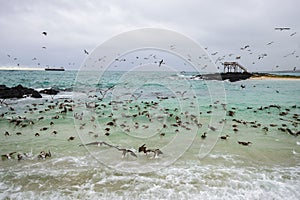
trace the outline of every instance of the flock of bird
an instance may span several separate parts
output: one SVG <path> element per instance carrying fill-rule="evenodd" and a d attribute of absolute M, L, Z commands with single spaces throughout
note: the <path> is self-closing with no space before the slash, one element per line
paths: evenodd
<path fill-rule="evenodd" d="M 247 107 L 246 110 L 252 110 L 255 115 L 260 114 L 278 114 L 279 120 L 286 123 L 264 125 L 256 121 L 246 121 L 235 117 L 239 109 L 233 107 L 229 110 L 226 104 L 217 101 L 209 106 L 210 110 L 200 112 L 197 116 L 187 111 L 181 113 L 180 108 L 173 108 L 161 107 L 161 103 L 168 101 L 173 97 L 157 95 L 155 99 L 147 101 L 139 99 L 119 100 L 106 101 L 107 93 L 112 93 L 114 87 L 108 87 L 101 90 L 98 95 L 92 97 L 99 100 L 90 102 L 83 100 L 75 101 L 70 99 L 44 100 L 40 103 L 33 103 L 30 105 L 25 105 L 24 115 L 29 114 L 39 115 L 33 119 L 20 115 L 15 112 L 15 108 L 11 105 L 7 105 L 7 111 L 0 114 L 0 118 L 2 123 L 6 121 L 14 127 L 15 135 L 20 136 L 24 134 L 22 130 L 27 129 L 32 129 L 37 131 L 32 133 L 34 137 L 38 137 L 43 136 L 46 131 L 54 136 L 62 133 L 55 129 L 57 122 L 61 123 L 73 116 L 79 127 L 80 134 L 93 140 L 98 140 L 98 138 L 108 137 L 121 132 L 115 132 L 121 128 L 123 134 L 128 133 L 155 132 L 157 136 L 161 139 L 168 135 L 176 133 L 181 134 L 187 133 L 192 130 L 204 128 L 212 132 L 218 131 L 216 127 L 209 125 L 201 121 L 203 115 L 210 117 L 214 109 L 222 109 L 227 112 L 227 117 L 219 122 L 223 124 L 232 123 L 232 133 L 238 133 L 240 126 L 257 129 L 260 128 L 262 132 L 266 134 L 271 128 L 278 127 L 279 131 L 295 136 L 299 136 L 300 132 L 294 132 L 288 127 L 292 126 L 296 129 L 300 123 L 300 119 L 298 114 L 289 114 L 294 110 L 300 108 L 295 105 L 288 108 L 283 108 L 278 105 L 272 105 L 257 108 Z M 127 154 L 137 158 L 135 151 L 105 142 L 94 141 L 80 146 L 88 146 L 92 145 L 99 146 L 103 145 L 117 150 L 121 152 L 124 159 Z M 138 148 L 138 151 L 147 154 L 152 154 L 155 159 L 163 152 L 157 148 L 151 149 L 147 149 L 145 144 Z M 187 101 L 192 98 L 186 91 L 177 91 L 178 97 Z M 93 111 L 97 115 L 93 116 L 85 115 L 84 112 L 77 112 L 77 107 Z M 49 152 L 41 151 L 37 157 L 41 159 L 49 158 L 53 155 Z M 17 153 L 18 160 L 27 159 L 31 156 L 25 153 Z M 2 154 L 2 159 L 11 159 L 16 152 Z M 66 142 L 76 141 L 76 136 L 72 135 L 65 138 Z M 239 141 L 238 139 L 237 143 L 246 146 L 253 143 L 250 141 Z M 14 137 L 7 129 L 4 133 L 5 138 Z M 230 133 L 220 136 L 220 140 L 228 140 Z M 206 139 L 210 135 L 205 132 L 201 135 L 201 139 Z M 89 130 L 88 133 L 84 133 L 87 127 L 92 127 L 94 131 Z M 192 109 L 195 105 L 190 101 L 190 106 Z M 98 122 L 102 126 L 97 126 Z"/>
<path fill-rule="evenodd" d="M 22 129 L 29 127 L 34 127 L 36 123 L 43 121 L 51 120 L 49 125 L 34 129 L 41 131 L 33 133 L 35 137 L 41 136 L 41 132 L 50 131 L 53 136 L 59 134 L 54 128 L 57 120 L 64 120 L 66 116 L 73 116 L 75 120 L 81 122 L 79 128 L 82 132 L 88 123 L 93 123 L 92 125 L 95 129 L 100 129 L 94 123 L 97 119 L 106 119 L 106 122 L 102 124 L 105 128 L 100 131 L 100 135 L 108 137 L 113 134 L 116 127 L 120 127 L 126 133 L 132 132 L 133 130 L 137 132 L 147 130 L 155 120 L 162 127 L 157 127 L 157 134 L 162 138 L 169 133 L 174 133 L 187 132 L 196 127 L 200 129 L 204 126 L 199 117 L 204 113 L 199 112 L 199 116 L 187 112 L 180 112 L 180 108 L 161 108 L 160 103 L 167 100 L 171 97 L 159 96 L 150 101 L 138 101 L 142 94 L 130 95 L 136 100 L 104 102 L 105 98 L 114 88 L 114 86 L 105 88 L 98 89 L 100 93 L 91 97 L 99 102 L 79 102 L 80 106 L 84 106 L 84 109 L 93 109 L 98 116 L 93 116 L 88 119 L 83 112 L 79 113 L 73 112 L 75 107 L 79 106 L 72 100 L 66 99 L 62 102 L 46 101 L 40 104 L 34 103 L 28 106 L 24 113 L 37 113 L 41 116 L 36 119 L 30 119 L 20 115 L 16 116 L 15 110 L 11 105 L 7 112 L 1 113 L 0 120 L 6 120 L 20 130 L 15 133 L 17 135 L 22 135 Z M 246 107 L 255 113 L 276 108 L 279 112 L 280 120 L 285 121 L 297 128 L 300 120 L 298 114 L 294 114 L 290 120 L 283 117 L 288 116 L 291 109 L 297 109 L 297 106 L 293 106 L 282 111 L 282 107 L 275 105 L 271 105 L 267 107 L 255 109 L 250 107 Z M 256 121 L 246 121 L 235 118 L 231 120 L 234 124 L 232 125 L 234 134 L 239 131 L 238 127 L 242 125 L 249 126 L 252 128 L 261 128 L 264 133 L 268 132 L 269 128 L 279 126 L 276 124 L 269 124 L 269 126 L 264 126 L 260 123 Z M 80 145 L 85 146 L 95 145 L 98 146 L 105 145 L 121 152 L 123 157 L 129 154 L 134 157 L 138 157 L 133 150 L 126 148 L 122 148 L 117 145 L 112 145 L 105 142 L 96 142 L 98 141 Z M 147 154 L 153 154 L 154 159 L 164 153 L 159 149 L 147 149 L 145 144 L 138 148 L 138 151 Z M 13 152 L 2 154 L 2 159 L 12 159 L 16 153 L 18 160 L 29 158 L 30 154 Z M 236 107 L 228 110 L 225 105 L 215 101 L 214 104 L 209 106 L 214 107 L 220 106 L 226 111 L 228 117 L 234 117 L 237 111 Z M 294 136 L 298 136 L 300 132 L 293 132 L 286 123 L 277 129 Z M 44 150 L 39 153 L 37 157 L 41 159 L 51 158 L 52 154 L 49 150 L 47 154 Z M 156 61 L 160 68 L 165 62 L 163 58 L 157 58 L 155 54 L 150 56 L 159 61 Z M 194 97 L 187 97 L 186 91 L 179 91 L 175 92 L 182 98 L 188 99 Z M 249 44 L 242 46 L 240 51 L 247 51 L 252 54 Z M 95 140 L 99 137 L 99 131 L 97 132 L 89 131 L 88 135 L 92 135 Z M 247 146 L 253 143 L 250 141 L 238 141 L 236 143 Z M 266 52 L 258 55 L 258 61 L 269 55 Z M 75 135 L 65 138 L 69 142 L 76 140 Z M 220 140 L 227 140 L 231 136 L 227 134 L 220 137 Z M 209 125 L 206 128 L 214 132 L 218 129 Z M 155 115 L 149 111 L 152 109 L 163 115 Z M 112 112 L 113 110 L 123 111 L 119 116 Z M 5 130 L 5 138 L 14 135 Z M 284 31 L 291 30 L 287 28 L 276 28 L 276 30 Z M 201 136 L 202 139 L 209 137 L 205 131 Z M 295 55 L 296 51 L 285 55 L 285 57 Z M 216 62 L 224 60 L 225 56 L 217 58 Z M 19 58 L 8 55 L 8 57 L 16 61 Z M 125 58 L 115 61 L 126 62 Z M 85 48 L 83 53 L 89 55 L 89 53 Z M 219 122 L 225 124 L 228 118 Z M 177 47 L 174 45 L 170 45 L 171 50 Z M 132 120 L 133 124 L 128 124 L 128 119 Z M 46 36 L 49 34 L 45 31 L 41 33 Z M 210 55 L 216 56 L 219 52 L 215 52 Z M 271 41 L 266 44 L 271 45 L 275 42 Z M 241 56 L 237 55 L 235 59 L 241 59 Z M 167 123 L 161 123 L 165 117 Z M 297 33 L 295 32 L 289 35 L 292 37 Z M 206 114 L 213 113 L 210 109 Z M 229 58 L 235 54 L 228 54 Z M 245 89 L 245 84 L 240 86 Z M 38 60 L 35 56 L 32 60 Z M 106 58 L 99 58 L 99 61 Z M 143 123 L 137 120 L 142 119 Z M 267 112 L 271 115 L 271 110 Z M 46 117 L 53 114 L 53 116 Z M 104 134 L 101 134 L 103 130 Z"/>
<path fill-rule="evenodd" d="M 124 148 L 122 148 L 118 146 L 112 145 L 106 142 L 90 142 L 92 143 L 82 144 L 78 146 L 89 146 L 91 145 L 100 146 L 104 145 L 111 148 L 115 148 L 117 150 L 122 152 L 122 158 L 125 158 L 128 154 L 132 156 L 137 158 L 138 157 L 135 150 Z M 141 152 L 145 154 L 147 156 L 149 156 L 149 154 L 154 154 L 149 158 L 158 158 L 159 154 L 160 155 L 164 153 L 159 149 L 147 149 L 145 145 L 147 144 L 144 144 L 138 148 L 138 152 L 140 153 Z"/>
<path fill-rule="evenodd" d="M 238 54 L 236 55 L 233 53 L 226 54 L 222 56 L 217 56 L 221 53 L 217 51 L 213 51 L 213 52 L 209 54 L 212 55 L 215 61 L 215 64 L 223 64 L 224 60 L 233 59 L 238 60 L 242 59 L 242 52 L 246 52 L 250 55 L 254 54 L 254 52 L 251 48 L 251 44 L 247 44 L 240 47 L 241 52 L 242 51 L 240 55 Z M 257 64 L 257 62 L 258 61 L 262 60 L 269 55 L 265 52 L 257 54 L 257 59 L 258 60 L 256 61 L 252 61 L 252 65 Z M 11 61 L 12 62 L 17 62 L 17 66 L 20 66 L 20 59 L 17 57 L 10 55 L 12 54 L 7 54 L 7 55 Z M 291 56 L 295 56 L 295 58 L 299 58 L 299 55 L 296 55 L 296 50 L 293 51 L 285 54 L 281 57 L 286 58 Z M 36 61 L 38 67 L 43 67 L 41 66 L 49 67 L 49 64 L 43 64 L 39 62 L 37 57 L 33 57 L 31 61 Z M 277 27 L 276 26 L 275 31 L 289 31 L 292 29 L 289 27 Z M 159 61 L 155 61 L 155 63 L 157 63 L 159 67 L 163 64 L 165 64 L 164 59 L 160 58 Z M 274 44 L 276 42 L 272 41 L 271 41 L 266 43 L 266 47 Z M 170 44 L 170 50 L 172 50 L 176 49 L 176 45 L 172 44 L 171 46 Z M 86 55 L 90 55 L 89 51 L 85 49 L 84 48 L 83 53 Z M 70 66 L 75 66 L 75 62 L 68 62 L 69 67 Z M 297 32 L 293 32 L 288 36 L 293 37 L 297 34 Z M 42 33 L 43 36 L 48 36 L 48 32 L 44 31 Z M 116 59 L 116 61 L 126 61 L 126 59 L 119 59 L 121 60 Z M 47 49 L 47 47 L 42 45 L 42 49 Z M 206 55 L 201 55 L 199 58 L 201 57 L 206 58 Z M 158 59 L 155 54 L 153 59 Z M 206 47 L 205 50 L 209 51 L 208 47 Z M 279 65 L 276 65 L 275 68 L 279 68 Z M 99 61 L 103 60 L 103 58 L 99 58 Z M 296 68 L 296 67 L 292 68 L 295 72 Z M 202 69 L 206 69 L 205 65 Z M 189 61 L 191 61 L 191 58 L 188 58 Z M 146 57 L 145 57 L 144 59 L 150 59 Z M 138 55 L 136 58 L 139 59 Z M 132 64 L 134 64 L 133 61 Z M 186 63 L 183 64 L 186 65 Z"/>
<path fill-rule="evenodd" d="M 20 60 L 18 57 L 15 57 L 10 54 L 7 54 L 7 57 L 12 60 L 9 61 L 13 62 L 17 62 L 17 66 L 19 67 L 21 65 Z M 39 62 L 37 57 L 33 57 L 31 60 L 36 62 L 37 66 L 40 67 L 44 66 L 48 68 L 51 65 L 47 64 L 43 64 L 40 62 Z M 156 62 L 154 63 L 158 63 L 159 68 L 163 63 L 164 65 L 163 59 L 160 59 L 159 62 L 154 61 Z M 84 48 L 83 53 L 86 55 L 90 55 L 89 51 L 85 49 Z M 75 66 L 75 62 L 68 62 L 68 65 L 71 66 Z M 42 35 L 47 36 L 48 36 L 48 32 L 44 31 L 43 30 Z M 116 59 L 116 61 L 126 61 L 126 59 L 122 59 L 120 60 Z M 46 50 L 47 48 L 46 46 L 42 46 L 42 49 Z M 99 58 L 98 61 L 100 61 L 104 59 L 105 57 L 103 58 Z M 157 59 L 155 54 L 153 57 L 155 59 Z M 138 55 L 136 58 L 137 59 L 139 59 Z M 144 58 L 145 60 L 150 58 Z M 55 67 L 54 65 L 53 67 Z M 132 63 L 133 65 L 133 62 Z"/>
<path fill-rule="evenodd" d="M 254 55 L 254 51 L 251 49 L 251 45 L 249 44 L 243 45 L 245 46 L 240 47 L 241 53 L 236 55 L 234 53 L 225 54 L 225 55 L 217 57 L 217 54 L 221 54 L 217 51 L 213 51 L 213 52 L 209 54 L 212 55 L 214 59 L 215 57 L 215 64 L 219 64 L 218 63 L 222 64 L 224 60 L 232 59 L 232 57 L 235 55 L 235 56 L 233 59 L 238 60 L 242 59 L 243 56 L 240 54 L 244 54 L 244 52 L 248 52 L 248 56 L 250 55 Z M 269 55 L 268 53 L 264 52 L 265 53 L 260 53 L 256 55 L 256 61 L 254 60 L 252 61 L 252 65 L 258 64 L 257 63 L 257 62 L 262 60 Z M 286 58 L 290 56 L 294 56 L 295 58 L 299 58 L 299 55 L 296 55 L 297 50 L 293 50 L 293 51 L 282 55 L 282 58 Z M 292 29 L 289 27 L 277 27 L 276 26 L 275 31 L 289 31 Z M 273 41 L 271 41 L 266 43 L 266 46 L 274 45 L 276 43 Z M 297 33 L 298 32 L 291 32 L 293 33 L 289 34 L 290 37 L 294 37 Z M 279 65 L 277 65 L 273 67 L 277 68 L 275 69 L 279 68 Z M 293 71 L 295 71 L 297 67 L 293 67 Z M 205 49 L 208 50 L 207 46 Z"/>

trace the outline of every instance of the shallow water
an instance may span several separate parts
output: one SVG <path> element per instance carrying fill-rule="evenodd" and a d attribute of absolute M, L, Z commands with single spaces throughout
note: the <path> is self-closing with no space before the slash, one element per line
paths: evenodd
<path fill-rule="evenodd" d="M 32 152 L 32 156 L 26 160 L 13 159 L 0 161 L 0 199 L 158 199 L 300 199 L 300 139 L 277 129 L 281 127 L 290 129 L 294 132 L 299 131 L 300 97 L 300 82 L 292 80 L 248 80 L 236 83 L 211 81 L 190 80 L 172 72 L 164 73 L 133 72 L 125 74 L 121 72 L 108 72 L 97 82 L 88 73 L 89 82 L 82 82 L 75 72 L 48 72 L 8 71 L 0 73 L 2 83 L 11 86 L 21 83 L 26 86 L 38 89 L 54 86 L 61 89 L 68 89 L 53 97 L 45 95 L 41 99 L 4 100 L 7 105 L 2 104 L 0 110 L 4 115 L 0 120 L 0 153 L 4 154 L 15 151 L 19 153 Z M 104 146 L 78 146 L 92 141 L 104 141 L 119 147 L 132 149 L 136 152 L 137 158 L 129 155 L 122 159 L 122 153 L 115 148 Z M 160 148 L 164 153 L 157 158 L 137 152 L 138 147 L 145 143 L 148 148 Z M 25 117 L 35 123 L 22 128 L 8 121 L 19 116 Z M 52 158 L 37 159 L 37 155 L 44 150 L 51 150 Z M 62 102 L 64 106 L 74 109 L 64 114 L 59 106 Z M 180 116 L 181 126 L 171 126 L 177 122 L 174 116 Z M 237 141 L 249 141 L 253 143 L 248 146 L 240 145 Z M 229 134 L 228 140 L 221 140 L 219 136 Z M 236 112 L 233 117 L 226 115 L 229 110 Z M 115 118 L 115 126 L 106 125 Z M 111 86 L 115 86 L 103 96 L 104 91 Z M 207 131 L 207 137 L 202 140 L 201 135 Z M 239 123 L 233 119 L 245 121 L 245 124 Z M 217 131 L 212 131 L 209 126 L 215 127 Z M 280 108 L 268 107 L 277 104 Z M 76 139 L 67 141 L 72 135 Z M 240 88 L 241 84 L 246 85 L 245 89 Z M 45 110 L 51 104 L 53 109 Z M 288 112 L 281 117 L 280 112 Z M 48 127 L 46 131 L 40 131 L 44 127 Z M 268 127 L 268 132 L 264 131 L 263 127 Z M 9 136 L 4 135 L 5 131 L 9 132 Z M 60 116 L 54 120 L 52 116 Z M 234 132 L 234 124 L 238 130 Z M 34 136 L 38 132 L 41 136 Z M 91 106 L 88 109 L 85 103 Z M 145 114 L 140 113 L 146 110 Z M 104 130 L 109 127 L 109 131 Z"/>

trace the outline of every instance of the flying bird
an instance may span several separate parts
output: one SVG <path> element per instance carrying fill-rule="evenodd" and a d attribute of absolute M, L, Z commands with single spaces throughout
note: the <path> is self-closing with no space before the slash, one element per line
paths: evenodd
<path fill-rule="evenodd" d="M 13 154 L 17 153 L 16 152 L 12 152 L 10 153 L 9 153 L 1 155 L 2 160 L 8 159 L 12 159 Z"/>
<path fill-rule="evenodd" d="M 43 35 L 47 36 L 47 32 L 43 31 L 45 32 L 42 32 Z"/>
<path fill-rule="evenodd" d="M 84 49 L 84 53 L 88 55 L 89 55 L 89 52 L 88 51 Z"/>
<path fill-rule="evenodd" d="M 295 51 L 294 51 L 290 53 L 283 56 L 283 57 L 287 57 L 295 54 L 297 52 Z"/>
<path fill-rule="evenodd" d="M 268 55 L 265 53 L 264 53 L 258 56 L 258 58 L 259 60 L 265 57 L 266 56 Z"/>
<path fill-rule="evenodd" d="M 122 158 L 126 158 L 125 157 L 127 153 L 130 153 L 131 156 L 136 157 L 138 156 L 131 150 L 129 149 L 115 147 L 117 150 L 122 151 Z"/>
<path fill-rule="evenodd" d="M 290 36 L 294 36 L 297 32 L 295 32 L 290 35 Z"/>
<path fill-rule="evenodd" d="M 270 45 L 274 43 L 274 41 L 270 41 L 272 42 L 267 43 L 267 45 Z"/>
<path fill-rule="evenodd" d="M 114 146 L 105 142 L 90 142 L 92 143 L 82 144 L 78 145 L 81 146 L 87 146 L 91 145 L 100 146 L 105 145 L 109 147 L 114 147 Z"/>
<path fill-rule="evenodd" d="M 163 62 L 163 58 L 159 63 L 159 68 Z"/>
<path fill-rule="evenodd" d="M 250 45 L 245 45 L 245 46 L 241 48 L 241 50 L 245 50 L 245 49 L 250 47 Z"/>

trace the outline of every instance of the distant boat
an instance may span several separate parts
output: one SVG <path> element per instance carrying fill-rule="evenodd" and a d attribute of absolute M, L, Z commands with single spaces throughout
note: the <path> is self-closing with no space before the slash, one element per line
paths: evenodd
<path fill-rule="evenodd" d="M 66 70 L 62 67 L 60 68 L 45 68 L 45 71 L 64 71 Z"/>

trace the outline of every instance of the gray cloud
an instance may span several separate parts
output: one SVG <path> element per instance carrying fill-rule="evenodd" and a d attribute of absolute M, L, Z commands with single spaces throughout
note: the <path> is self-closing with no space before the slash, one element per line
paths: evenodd
<path fill-rule="evenodd" d="M 297 9 L 300 7 L 300 2 L 296 0 L 288 0 L 284 1 L 276 0 L 260 0 L 244 1 L 232 0 L 200 1 L 195 0 L 185 1 L 175 1 L 171 0 L 161 1 L 124 1 L 120 0 L 104 1 L 40 1 L 31 0 L 27 1 L 1 1 L 0 12 L 0 41 L 1 45 L 0 56 L 0 65 L 14 65 L 18 62 L 22 65 L 36 67 L 39 61 L 41 65 L 62 66 L 69 68 L 78 68 L 85 57 L 83 49 L 91 50 L 104 41 L 119 33 L 139 28 L 148 27 L 167 28 L 181 33 L 190 37 L 208 49 L 209 53 L 219 52 L 211 58 L 215 60 L 226 54 L 225 60 L 234 60 L 235 56 L 241 56 L 240 62 L 251 70 L 292 69 L 294 66 L 299 68 L 300 54 L 300 25 L 298 21 L 300 15 Z M 290 26 L 291 31 L 275 31 L 273 27 Z M 250 45 L 251 52 L 239 49 L 247 44 Z M 258 60 L 258 56 L 264 53 L 268 55 L 264 59 Z M 7 54 L 18 57 L 17 61 L 8 58 Z M 297 51 L 294 55 L 283 57 L 293 51 Z M 48 36 L 43 36 L 41 31 L 48 31 Z M 75 66 L 68 66 L 69 62 L 76 62 Z M 35 62 L 31 61 L 34 57 L 39 59 Z M 270 45 L 265 45 L 271 41 L 275 41 Z M 229 57 L 230 52 L 235 55 Z M 44 45 L 48 49 L 42 49 Z M 298 32 L 293 36 L 289 35 Z"/>

